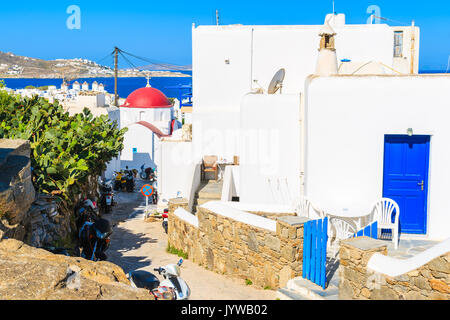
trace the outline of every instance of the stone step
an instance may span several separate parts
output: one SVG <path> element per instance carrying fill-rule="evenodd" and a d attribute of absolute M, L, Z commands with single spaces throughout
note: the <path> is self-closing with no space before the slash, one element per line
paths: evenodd
<path fill-rule="evenodd" d="M 222 192 L 223 183 L 222 181 L 220 182 L 210 181 L 200 187 L 197 193 L 198 197 L 201 198 L 211 199 L 220 200 Z"/>
<path fill-rule="evenodd" d="M 208 202 L 212 201 L 216 201 L 217 199 L 200 198 L 199 198 L 197 201 L 196 205 L 200 206 Z"/>
<path fill-rule="evenodd" d="M 213 193 L 209 192 L 205 191 L 207 192 L 199 192 L 198 195 L 198 199 L 218 200 L 222 199 L 221 198 L 221 193 Z"/>
<path fill-rule="evenodd" d="M 335 285 L 330 284 L 325 290 L 321 287 L 308 280 L 301 277 L 297 277 L 288 281 L 286 288 L 295 292 L 305 297 L 310 300 L 333 300 L 337 299 L 339 290 Z"/>
<path fill-rule="evenodd" d="M 310 300 L 308 299 L 294 291 L 286 288 L 281 288 L 279 289 L 278 289 L 276 294 L 276 298 L 280 300 Z"/>

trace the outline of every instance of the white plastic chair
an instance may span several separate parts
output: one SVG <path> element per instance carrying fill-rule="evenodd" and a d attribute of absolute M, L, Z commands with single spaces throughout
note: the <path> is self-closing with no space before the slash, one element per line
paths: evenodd
<path fill-rule="evenodd" d="M 325 215 L 324 211 L 320 209 L 314 207 L 309 199 L 305 197 L 302 197 L 298 202 L 296 206 L 296 212 L 297 216 L 307 217 L 307 218 L 315 220 L 316 219 L 322 219 L 326 216 Z"/>
<path fill-rule="evenodd" d="M 329 235 L 330 243 L 330 248 L 333 252 L 333 257 L 336 257 L 340 247 L 340 241 L 345 239 L 352 238 L 357 231 L 356 226 L 350 222 L 338 217 L 331 217 L 329 220 L 330 230 L 334 230 L 334 238 L 331 242 L 332 237 Z"/>
<path fill-rule="evenodd" d="M 390 229 L 392 233 L 392 240 L 394 244 L 394 248 L 397 249 L 399 240 L 399 220 L 400 210 L 398 204 L 393 200 L 389 198 L 382 198 L 375 203 L 373 207 L 372 216 L 372 223 L 377 221 L 378 237 L 380 239 L 382 235 L 382 229 Z M 392 216 L 395 212 L 394 222 L 392 222 Z"/>

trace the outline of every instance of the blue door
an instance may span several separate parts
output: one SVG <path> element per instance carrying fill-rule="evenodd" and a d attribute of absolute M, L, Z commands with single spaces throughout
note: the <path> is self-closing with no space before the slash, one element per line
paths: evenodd
<path fill-rule="evenodd" d="M 391 198 L 398 203 L 400 210 L 399 224 L 401 233 L 421 234 L 426 234 L 427 210 L 428 173 L 429 163 L 430 136 L 385 135 L 384 158 L 384 166 L 383 197 Z"/>

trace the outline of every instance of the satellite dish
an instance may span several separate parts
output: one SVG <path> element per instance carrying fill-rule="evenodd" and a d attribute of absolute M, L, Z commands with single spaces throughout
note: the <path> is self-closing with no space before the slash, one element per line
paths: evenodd
<path fill-rule="evenodd" d="M 282 88 L 282 84 L 285 76 L 285 70 L 286 69 L 282 68 L 276 72 L 271 81 L 268 88 L 268 94 L 273 94 L 277 92 L 278 90 Z"/>

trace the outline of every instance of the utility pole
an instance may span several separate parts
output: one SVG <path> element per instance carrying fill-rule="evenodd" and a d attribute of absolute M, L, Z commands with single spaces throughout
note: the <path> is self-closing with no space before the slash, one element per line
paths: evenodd
<path fill-rule="evenodd" d="M 118 98 L 118 84 L 117 86 L 118 78 L 118 55 L 119 51 L 118 47 L 115 47 L 114 52 L 114 68 L 115 76 L 114 80 L 115 104 L 116 107 L 119 107 Z"/>

